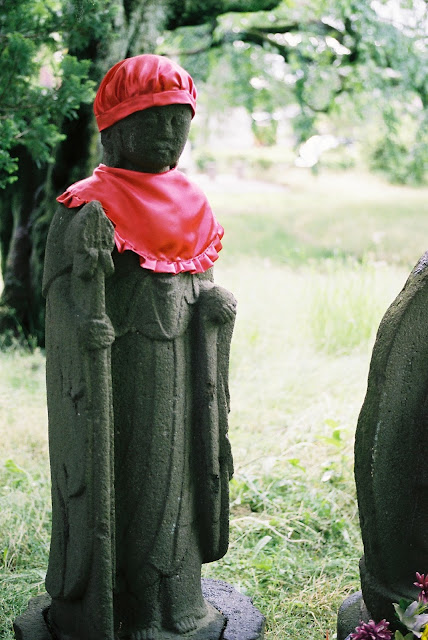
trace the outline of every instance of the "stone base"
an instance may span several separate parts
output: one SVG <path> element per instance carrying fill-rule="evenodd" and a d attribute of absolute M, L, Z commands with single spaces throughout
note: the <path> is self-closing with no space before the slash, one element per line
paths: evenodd
<path fill-rule="evenodd" d="M 362 621 L 367 622 L 372 618 L 364 602 L 361 591 L 359 591 L 346 598 L 340 607 L 338 612 L 337 629 L 337 640 L 346 640 L 349 636 Z"/>
<path fill-rule="evenodd" d="M 227 583 L 222 581 L 202 579 L 202 591 L 205 599 L 226 617 L 226 624 L 223 633 L 218 640 L 263 640 L 264 636 L 265 619 L 258 609 L 255 608 L 250 598 L 240 593 Z"/>
<path fill-rule="evenodd" d="M 13 624 L 15 636 L 16 640 L 53 640 L 47 625 L 47 615 L 51 600 L 51 598 L 46 594 L 30 599 L 27 610 L 16 619 Z"/>
<path fill-rule="evenodd" d="M 194 631 L 186 634 L 179 634 L 163 631 L 159 633 L 159 640 L 263 640 L 264 634 L 265 619 L 252 603 L 250 598 L 241 594 L 226 582 L 207 579 L 203 579 L 202 584 L 202 590 L 204 597 L 210 606 L 208 614 L 203 620 L 201 626 Z M 26 611 L 14 621 L 15 640 L 55 640 L 47 623 L 50 600 L 49 595 L 42 595 L 30 600 Z"/>

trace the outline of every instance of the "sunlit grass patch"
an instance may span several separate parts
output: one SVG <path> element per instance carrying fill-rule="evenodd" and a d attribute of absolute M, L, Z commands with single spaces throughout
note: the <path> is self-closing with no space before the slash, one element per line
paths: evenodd
<path fill-rule="evenodd" d="M 45 362 L 44 355 L 38 350 L 31 355 L 21 349 L 0 354 L 0 466 L 4 460 L 12 457 L 14 461 L 25 469 L 31 469 L 47 459 L 47 431 L 46 426 L 47 418 L 45 382 Z"/>
<path fill-rule="evenodd" d="M 231 261 L 248 256 L 268 259 L 296 267 L 312 259 L 318 260 L 340 256 L 359 260 L 384 261 L 412 267 L 428 246 L 428 188 L 412 188 L 387 184 L 379 178 L 369 174 L 352 172 L 324 172 L 319 176 L 313 176 L 309 171 L 291 169 L 278 178 L 284 184 L 282 189 L 273 189 L 268 185 L 259 184 L 255 189 L 247 190 L 244 182 L 231 193 L 222 185 L 221 178 L 203 184 L 214 210 L 225 228 L 223 261 Z"/>
<path fill-rule="evenodd" d="M 333 261 L 327 261 L 320 269 L 314 268 L 310 286 L 310 302 L 307 316 L 315 346 L 318 350 L 322 350 L 329 354 L 350 353 L 353 349 L 373 342 L 378 326 L 388 304 L 398 292 L 397 285 L 403 277 L 403 270 L 394 269 L 383 264 L 359 263 L 355 261 L 349 261 L 343 264 Z"/>
<path fill-rule="evenodd" d="M 282 478 L 269 476 L 253 477 L 239 475 L 232 484 L 231 535 L 230 551 L 220 562 L 204 567 L 205 574 L 227 580 L 252 597 L 255 603 L 267 616 L 267 638 L 279 640 L 290 637 L 322 638 L 327 630 L 333 631 L 335 614 L 344 590 L 357 583 L 358 559 L 361 552 L 354 495 L 327 481 L 314 482 L 306 471 L 287 470 L 287 476 Z"/>
<path fill-rule="evenodd" d="M 405 270 L 392 267 L 372 267 L 352 263 L 345 268 L 342 261 L 326 265 L 308 265 L 297 270 L 278 266 L 267 261 L 241 261 L 239 269 L 222 265 L 217 269 L 216 280 L 233 291 L 238 299 L 238 311 L 232 348 L 230 377 L 232 406 L 231 421 L 231 440 L 238 452 L 238 464 L 247 465 L 257 460 L 258 468 L 270 473 L 278 460 L 299 458 L 302 450 L 311 451 L 309 444 L 319 435 L 325 436 L 332 430 L 328 425 L 332 420 L 350 435 L 355 427 L 358 412 L 364 397 L 371 346 L 381 317 L 401 288 L 406 276 Z M 343 284 L 352 283 L 347 299 L 352 298 L 352 290 L 363 292 L 353 311 L 350 304 L 338 312 L 337 307 L 345 297 Z M 326 348 L 327 340 L 339 324 L 337 342 Z M 346 318 L 354 318 L 352 334 L 342 329 Z M 331 302 L 327 301 L 324 289 L 332 289 Z"/>
<path fill-rule="evenodd" d="M 50 528 L 50 488 L 47 449 L 47 418 L 44 374 L 45 370 L 44 355 L 39 351 L 32 353 L 20 349 L 10 350 L 0 354 L 0 594 L 0 637 L 7 639 L 12 638 L 12 620 L 26 608 L 30 597 L 44 590 L 44 576 L 47 568 Z"/>
<path fill-rule="evenodd" d="M 337 609 L 346 594 L 358 587 L 358 560 L 362 553 L 353 477 L 353 438 L 358 415 L 365 393 L 371 346 L 381 317 L 403 285 L 407 275 L 406 268 L 338 259 L 325 262 L 312 262 L 294 269 L 265 260 L 240 260 L 238 269 L 226 264 L 217 267 L 216 280 L 234 291 L 238 299 L 238 313 L 231 357 L 231 389 L 232 407 L 230 433 L 236 464 L 236 476 L 231 486 L 231 548 L 224 560 L 204 568 L 206 574 L 229 580 L 251 595 L 268 619 L 266 637 L 270 640 L 300 637 L 315 640 L 333 634 Z M 352 333 L 342 329 L 346 320 L 353 326 Z M 334 344 L 329 336 L 339 334 Z"/>

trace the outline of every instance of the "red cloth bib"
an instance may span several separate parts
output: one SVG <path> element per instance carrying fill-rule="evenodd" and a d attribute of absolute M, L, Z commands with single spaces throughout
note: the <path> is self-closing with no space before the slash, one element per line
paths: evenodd
<path fill-rule="evenodd" d="M 157 272 L 176 274 L 181 272 L 202 273 L 211 267 L 218 256 L 224 231 L 214 216 L 204 193 L 182 173 L 175 168 L 165 173 L 155 174 L 109 167 L 101 163 L 94 171 L 92 176 L 71 185 L 57 200 L 69 208 L 78 207 L 93 200 L 101 201 L 105 214 L 115 226 L 115 240 L 119 253 L 129 250 L 139 254 L 141 267 Z"/>

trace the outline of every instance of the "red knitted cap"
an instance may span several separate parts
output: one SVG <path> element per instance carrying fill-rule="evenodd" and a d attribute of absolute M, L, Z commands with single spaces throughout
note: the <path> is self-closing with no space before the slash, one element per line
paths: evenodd
<path fill-rule="evenodd" d="M 150 54 L 144 54 L 120 61 L 109 70 L 103 79 L 98 90 L 94 103 L 94 110 L 98 127 L 100 131 L 131 114 L 155 106 L 161 106 L 171 104 L 189 104 L 195 114 L 197 92 L 191 77 L 183 68 L 166 57 Z"/>

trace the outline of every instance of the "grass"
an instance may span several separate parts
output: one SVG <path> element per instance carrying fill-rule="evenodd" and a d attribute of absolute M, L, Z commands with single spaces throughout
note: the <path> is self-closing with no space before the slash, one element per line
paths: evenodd
<path fill-rule="evenodd" d="M 204 575 L 225 579 L 250 596 L 267 617 L 267 640 L 319 640 L 334 633 L 337 607 L 348 593 L 358 588 L 358 559 L 362 553 L 353 479 L 353 436 L 366 385 L 371 346 L 382 314 L 403 285 L 410 268 L 424 250 L 424 237 L 428 237 L 427 190 L 391 187 L 374 178 L 348 174 L 312 176 L 308 173 L 292 173 L 282 180 L 286 186 L 269 187 L 217 180 L 203 185 L 226 231 L 224 251 L 216 267 L 216 281 L 233 291 L 239 302 L 231 362 L 232 411 L 229 425 L 237 474 L 231 484 L 231 541 L 229 553 L 219 562 L 204 566 Z M 24 608 L 30 596 L 42 591 L 49 546 L 49 486 L 43 356 L 39 351 L 31 355 L 11 350 L 0 357 L 0 637 L 12 640 L 11 621 Z"/>
<path fill-rule="evenodd" d="M 44 377 L 44 357 L 38 350 L 31 355 L 16 349 L 0 356 L 0 595 L 0 638 L 12 639 L 11 622 L 25 608 L 29 598 L 42 590 L 49 542 L 49 521 L 50 513 L 49 472 L 47 456 L 47 419 Z"/>
<path fill-rule="evenodd" d="M 374 176 L 352 172 L 322 174 L 314 177 L 307 171 L 291 170 L 279 178 L 283 188 L 277 185 L 269 190 L 263 189 L 245 191 L 244 184 L 225 197 L 221 177 L 216 181 L 204 183 L 214 210 L 221 214 L 220 219 L 228 227 L 225 242 L 229 259 L 234 261 L 239 257 L 260 257 L 277 262 L 298 266 L 307 261 L 325 258 L 350 257 L 357 260 L 385 261 L 389 264 L 406 264 L 410 267 L 426 249 L 424 240 L 428 235 L 428 189 L 413 189 L 408 187 L 387 185 Z"/>
<path fill-rule="evenodd" d="M 347 593 L 358 588 L 358 563 L 361 547 L 353 479 L 353 437 L 359 410 L 364 397 L 371 346 L 376 328 L 384 311 L 404 282 L 406 270 L 396 267 L 335 263 L 302 266 L 297 269 L 256 261 L 241 263 L 241 271 L 218 265 L 217 279 L 235 291 L 239 301 L 237 322 L 231 365 L 232 404 L 231 439 L 236 461 L 236 478 L 232 484 L 232 549 L 223 561 L 205 568 L 206 573 L 227 579 L 254 597 L 254 601 L 268 617 L 268 640 L 287 638 L 324 638 L 327 630 L 333 635 L 337 609 Z M 358 312 L 351 334 L 346 327 L 356 307 Z M 355 307 L 345 304 L 352 298 L 352 291 L 358 294 Z M 322 300 L 331 313 L 322 313 Z M 366 316 L 373 322 L 369 327 Z"/>

